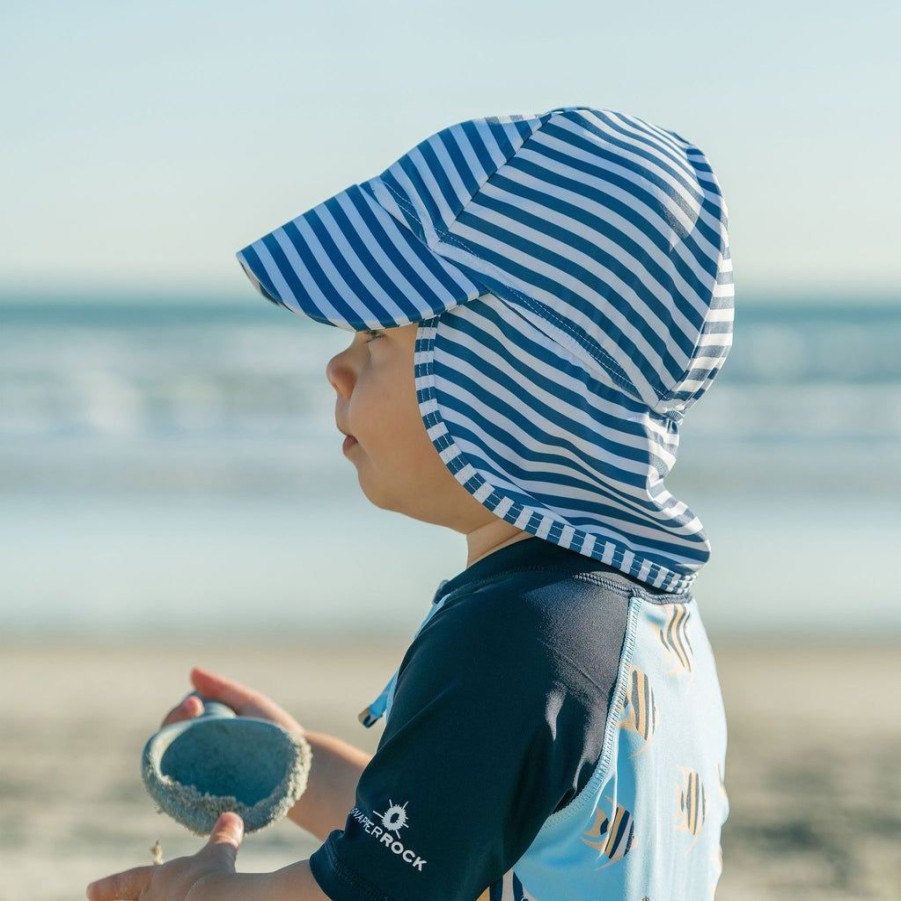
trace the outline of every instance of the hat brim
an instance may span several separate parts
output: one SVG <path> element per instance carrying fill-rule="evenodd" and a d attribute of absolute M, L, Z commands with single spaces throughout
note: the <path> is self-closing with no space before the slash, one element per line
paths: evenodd
<path fill-rule="evenodd" d="M 369 182 L 346 189 L 262 237 L 237 253 L 238 259 L 254 286 L 269 300 L 316 321 L 353 331 L 395 327 L 422 321 L 481 296 L 485 291 L 466 274 L 437 253 L 405 224 L 393 216 L 377 200 Z"/>

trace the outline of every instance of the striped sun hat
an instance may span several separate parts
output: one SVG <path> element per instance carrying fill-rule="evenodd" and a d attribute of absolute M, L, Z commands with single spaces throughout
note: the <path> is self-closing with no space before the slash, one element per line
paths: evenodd
<path fill-rule="evenodd" d="M 539 114 L 479 118 L 452 125 L 421 142 L 378 176 L 344 190 L 246 247 L 236 255 L 253 283 L 269 300 L 314 320 L 348 330 L 381 329 L 419 322 L 414 373 L 422 419 L 437 451 L 457 480 L 490 511 L 524 531 L 601 561 L 659 590 L 686 592 L 711 554 L 709 543 L 695 514 L 663 486 L 676 459 L 679 425 L 686 410 L 706 392 L 732 344 L 733 294 L 726 209 L 717 181 L 704 154 L 680 136 L 630 115 L 572 105 Z"/>

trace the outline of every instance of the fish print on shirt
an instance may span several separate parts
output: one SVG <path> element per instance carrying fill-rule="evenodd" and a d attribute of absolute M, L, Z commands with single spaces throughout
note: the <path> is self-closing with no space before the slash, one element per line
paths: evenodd
<path fill-rule="evenodd" d="M 670 657 L 673 666 L 669 673 L 686 672 L 693 672 L 693 650 L 687 632 L 688 621 L 691 614 L 685 605 L 679 604 L 674 604 L 666 620 L 658 629 L 659 638 Z"/>
<path fill-rule="evenodd" d="M 643 745 L 629 757 L 634 757 L 643 752 L 649 745 L 657 725 L 657 708 L 654 693 L 646 673 L 635 666 L 630 666 L 628 684 L 620 726 L 624 730 L 634 733 L 643 740 Z"/>
<path fill-rule="evenodd" d="M 687 831 L 695 838 L 699 835 L 703 827 L 706 814 L 706 800 L 705 789 L 699 774 L 695 771 L 686 767 L 681 767 L 683 774 L 683 781 L 679 784 L 677 793 L 678 805 L 676 820 L 676 828 L 680 831 Z"/>
<path fill-rule="evenodd" d="M 635 825 L 630 811 L 608 798 L 613 807 L 612 815 L 608 815 L 603 809 L 598 809 L 595 814 L 595 820 L 591 827 L 583 833 L 581 839 L 585 844 L 598 850 L 609 861 L 599 869 L 605 868 L 623 859 L 636 844 Z"/>
<path fill-rule="evenodd" d="M 502 878 L 493 884 L 480 895 L 477 901 L 540 901 L 535 896 L 527 892 L 514 872 L 510 870 Z"/>

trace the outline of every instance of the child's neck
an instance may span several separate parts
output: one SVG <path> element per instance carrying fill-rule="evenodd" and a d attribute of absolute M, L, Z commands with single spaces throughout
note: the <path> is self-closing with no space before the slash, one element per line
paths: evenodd
<path fill-rule="evenodd" d="M 466 568 L 504 547 L 522 540 L 534 537 L 530 533 L 517 529 L 513 535 L 509 534 L 510 529 L 515 528 L 506 523 L 499 520 L 497 524 L 492 523 L 488 524 L 494 531 L 482 531 L 488 527 L 483 527 L 467 535 L 468 557 Z M 498 525 L 507 527 L 498 536 Z"/>

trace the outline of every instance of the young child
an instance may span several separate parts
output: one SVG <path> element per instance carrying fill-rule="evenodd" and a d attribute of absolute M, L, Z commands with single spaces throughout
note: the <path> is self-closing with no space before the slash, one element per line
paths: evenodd
<path fill-rule="evenodd" d="M 331 899 L 335 901 L 596 901 L 675 901 L 713 898 L 721 867 L 719 836 L 729 808 L 724 788 L 726 725 L 713 656 L 691 588 L 711 549 L 696 516 L 663 486 L 675 459 L 681 417 L 708 389 L 732 343 L 732 283 L 724 201 L 705 155 L 678 135 L 628 115 L 573 105 L 540 114 L 469 120 L 432 135 L 375 178 L 350 187 L 245 248 L 237 255 L 252 282 L 273 303 L 354 334 L 350 345 L 327 364 L 345 452 L 372 504 L 462 532 L 468 544 L 467 568 L 438 586 L 427 616 L 384 692 L 360 716 L 366 726 L 388 717 L 374 757 L 300 725 L 272 701 L 224 677 L 194 669 L 193 687 L 244 714 L 266 717 L 306 736 L 314 751 L 309 786 L 290 816 L 324 842 L 311 858 L 271 874 L 234 874 L 242 824 L 234 814 L 223 814 L 207 845 L 193 857 L 118 874 L 89 886 L 90 899 Z M 167 723 L 198 714 L 200 702 L 191 697 L 168 714 Z"/>

